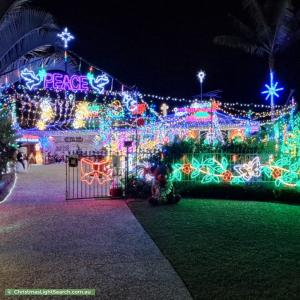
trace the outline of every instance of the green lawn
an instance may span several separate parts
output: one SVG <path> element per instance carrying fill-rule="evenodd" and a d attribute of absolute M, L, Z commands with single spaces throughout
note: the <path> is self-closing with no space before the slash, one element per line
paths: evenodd
<path fill-rule="evenodd" d="M 170 206 L 150 207 L 147 202 L 130 202 L 129 206 L 137 218 L 164 254 L 172 264 L 186 284 L 195 299 L 300 299 L 300 206 L 257 202 L 230 201 L 220 200 L 183 200 L 178 205 Z"/>

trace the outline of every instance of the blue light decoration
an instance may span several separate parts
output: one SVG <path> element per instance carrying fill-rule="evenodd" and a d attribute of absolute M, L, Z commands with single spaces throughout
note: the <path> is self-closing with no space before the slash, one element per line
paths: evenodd
<path fill-rule="evenodd" d="M 126 92 L 123 95 L 122 103 L 123 101 L 123 103 L 126 107 L 128 111 L 132 112 L 136 110 L 137 108 L 138 103 L 137 102 L 133 97 L 133 96 Z"/>
<path fill-rule="evenodd" d="M 68 30 L 67 27 L 60 33 L 56 35 L 64 42 L 64 48 L 67 49 L 68 47 L 68 43 L 75 38 L 74 37 Z"/>
<path fill-rule="evenodd" d="M 93 89 L 97 91 L 99 94 L 103 94 L 104 90 L 104 88 L 110 81 L 107 75 L 105 74 L 100 75 L 96 77 L 96 80 L 94 76 L 90 71 L 88 74 L 87 72 L 87 78 L 89 82 L 89 83 Z"/>
<path fill-rule="evenodd" d="M 31 71 L 26 68 L 23 71 L 22 69 L 21 75 L 20 73 L 22 79 L 26 82 L 26 85 L 29 90 L 34 90 L 32 89 L 40 85 L 43 81 L 45 76 L 46 76 L 46 72 L 45 69 L 40 69 L 37 75 L 32 71 Z"/>
<path fill-rule="evenodd" d="M 278 92 L 284 90 L 284 88 L 282 87 L 278 87 L 278 82 L 275 82 L 274 84 L 274 73 L 272 72 L 270 72 L 270 85 L 266 84 L 265 83 L 266 90 L 261 93 L 262 94 L 266 95 L 266 100 L 269 100 L 270 97 L 271 103 L 271 107 L 275 106 L 274 105 L 274 97 L 280 98 Z"/>

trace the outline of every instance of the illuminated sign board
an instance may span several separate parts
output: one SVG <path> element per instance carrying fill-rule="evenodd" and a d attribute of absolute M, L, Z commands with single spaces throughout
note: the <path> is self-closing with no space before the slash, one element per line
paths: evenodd
<path fill-rule="evenodd" d="M 86 75 L 70 75 L 58 73 L 47 73 L 45 69 L 41 69 L 37 74 L 32 71 L 25 68 L 21 73 L 21 78 L 25 81 L 26 87 L 30 90 L 40 87 L 43 84 L 44 89 L 51 89 L 60 91 L 85 92 L 92 90 L 100 94 L 104 93 L 105 87 L 110 81 L 107 75 L 103 74 L 96 77 L 91 73 L 89 73 Z"/>
<path fill-rule="evenodd" d="M 191 122 L 208 121 L 211 117 L 211 112 L 215 112 L 218 108 L 218 103 L 214 101 L 212 102 L 197 102 L 193 103 L 190 107 L 186 107 L 176 108 L 174 109 L 175 115 L 175 116 L 179 117 L 183 117 L 186 116 L 186 121 Z"/>

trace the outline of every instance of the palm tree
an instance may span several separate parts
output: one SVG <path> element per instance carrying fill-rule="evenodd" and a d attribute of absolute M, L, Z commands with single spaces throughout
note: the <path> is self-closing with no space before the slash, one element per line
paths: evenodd
<path fill-rule="evenodd" d="M 249 24 L 248 24 L 231 15 L 233 21 L 240 34 L 236 35 L 224 35 L 215 37 L 214 42 L 217 44 L 235 48 L 240 48 L 248 53 L 260 56 L 267 56 L 270 71 L 274 71 L 274 62 L 276 54 L 282 52 L 300 37 L 300 30 L 295 10 L 291 0 L 282 0 L 278 1 L 270 0 L 265 0 L 263 4 L 257 0 L 243 0 L 243 6 L 249 13 Z"/>
<path fill-rule="evenodd" d="M 260 56 L 267 56 L 270 73 L 270 79 L 271 85 L 266 87 L 268 88 L 273 85 L 275 62 L 276 55 L 284 50 L 295 42 L 300 36 L 299 20 L 298 20 L 296 12 L 291 0 L 281 0 L 277 1 L 271 0 L 266 0 L 262 1 L 256 0 L 242 0 L 243 8 L 247 10 L 249 18 L 248 22 L 242 21 L 234 16 L 230 15 L 236 28 L 239 32 L 239 34 L 233 35 L 224 35 L 215 37 L 213 41 L 217 44 L 229 47 L 241 49 L 248 53 Z M 273 119 L 274 96 L 279 96 L 276 94 L 269 94 L 267 97 L 271 99 L 271 104 L 272 110 L 271 114 Z"/>
<path fill-rule="evenodd" d="M 58 29 L 55 24 L 53 17 L 49 13 L 30 7 L 30 0 L 18 0 L 14 1 L 10 0 L 1 0 L 0 9 L 0 77 L 4 74 L 9 73 L 23 65 L 27 62 L 35 58 L 39 58 L 49 56 L 49 52 L 54 53 L 53 49 L 58 43 L 57 35 Z"/>

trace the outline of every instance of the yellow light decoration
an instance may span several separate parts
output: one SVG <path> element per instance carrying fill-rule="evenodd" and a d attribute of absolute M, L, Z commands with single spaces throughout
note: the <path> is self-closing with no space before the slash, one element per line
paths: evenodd
<path fill-rule="evenodd" d="M 84 128 L 86 123 L 86 121 L 81 119 L 75 119 L 73 123 L 73 127 L 76 129 Z"/>
<path fill-rule="evenodd" d="M 88 108 L 89 104 L 88 102 L 82 101 L 84 102 L 79 102 L 76 107 L 75 116 L 75 118 L 73 122 L 73 126 L 75 129 L 79 129 L 85 127 L 86 122 L 85 119 L 87 119 L 89 117 L 90 113 Z"/>
<path fill-rule="evenodd" d="M 36 124 L 36 127 L 40 130 L 45 130 L 46 129 L 46 125 L 44 121 L 39 120 Z"/>
<path fill-rule="evenodd" d="M 37 122 L 36 127 L 40 130 L 45 130 L 47 126 L 47 123 L 51 122 L 51 121 L 54 117 L 54 113 L 52 107 L 48 98 L 45 99 L 44 98 L 40 104 L 40 109 L 41 111 L 40 118 Z"/>

